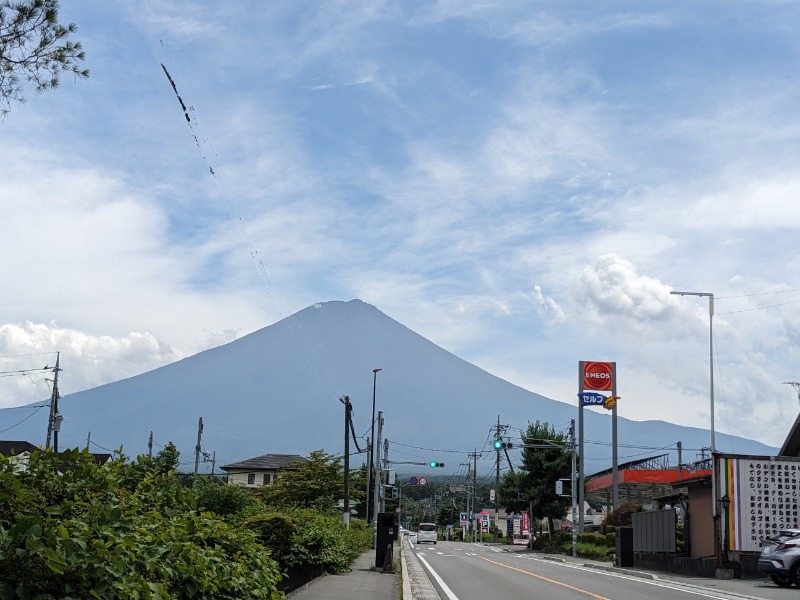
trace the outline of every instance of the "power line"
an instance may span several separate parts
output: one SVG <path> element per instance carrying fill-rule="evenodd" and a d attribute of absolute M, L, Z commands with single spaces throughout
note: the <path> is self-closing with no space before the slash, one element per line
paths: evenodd
<path fill-rule="evenodd" d="M 730 296 L 724 297 L 722 296 L 716 297 L 716 300 L 725 299 L 733 299 L 751 297 L 778 294 L 787 293 L 800 292 L 800 289 L 793 289 L 791 290 L 783 290 L 768 292 L 763 292 L 757 293 L 747 294 L 736 296 Z"/>
<path fill-rule="evenodd" d="M 737 314 L 740 313 L 766 309 L 771 308 L 779 307 L 788 305 L 800 303 L 800 300 L 770 305 L 767 305 L 756 307 L 738 310 L 725 312 L 721 312 L 717 313 L 718 316 L 721 315 Z"/>
<path fill-rule="evenodd" d="M 44 404 L 37 407 L 35 411 L 34 411 L 29 415 L 17 423 L 5 429 L 1 430 L 0 429 L 0 433 L 3 433 L 12 429 L 20 425 L 32 417 L 42 408 L 50 404 Z"/>

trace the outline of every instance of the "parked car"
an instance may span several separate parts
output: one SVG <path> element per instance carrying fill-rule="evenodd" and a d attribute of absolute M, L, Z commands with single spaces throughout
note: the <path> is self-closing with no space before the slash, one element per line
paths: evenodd
<path fill-rule="evenodd" d="M 787 529 L 779 531 L 777 535 L 767 538 L 762 544 L 762 551 L 758 561 L 758 569 L 769 576 L 775 584 L 781 587 L 789 587 L 793 584 L 800 587 L 800 529 Z"/>
<path fill-rule="evenodd" d="M 437 528 L 435 523 L 420 523 L 417 532 L 417 543 L 428 542 L 437 543 Z"/>

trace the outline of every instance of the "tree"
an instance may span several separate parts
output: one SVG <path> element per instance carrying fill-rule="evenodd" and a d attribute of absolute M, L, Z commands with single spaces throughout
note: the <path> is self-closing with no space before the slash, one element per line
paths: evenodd
<path fill-rule="evenodd" d="M 86 78 L 90 75 L 88 69 L 79 69 L 78 62 L 86 59 L 80 42 L 66 39 L 77 31 L 77 27 L 73 22 L 65 26 L 58 23 L 59 0 L 26 0 L 22 1 L 2 0 L 0 4 L 0 113 L 4 116 L 10 112 L 12 102 L 24 103 L 26 99 L 23 93 L 25 85 L 32 85 L 37 92 L 58 88 L 62 73 L 71 73 L 77 78 Z"/>
<path fill-rule="evenodd" d="M 280 507 L 314 508 L 320 510 L 335 510 L 343 494 L 344 481 L 341 460 L 321 450 L 310 452 L 309 460 L 294 463 L 291 470 L 283 471 L 274 483 L 262 487 L 259 491 L 262 500 L 267 504 Z"/>
<path fill-rule="evenodd" d="M 547 517 L 551 532 L 554 530 L 554 519 L 561 519 L 570 505 L 570 499 L 558 496 L 555 491 L 556 480 L 569 477 L 571 470 L 571 455 L 567 445 L 568 439 L 566 434 L 557 432 L 550 424 L 537 422 L 529 425 L 523 437 L 523 444 L 540 446 L 533 448 L 524 448 L 522 452 L 522 463 L 517 474 L 507 473 L 501 486 L 501 501 L 507 509 L 517 511 L 525 507 L 532 501 L 534 515 Z M 517 493 L 522 492 L 523 500 L 518 499 Z"/>

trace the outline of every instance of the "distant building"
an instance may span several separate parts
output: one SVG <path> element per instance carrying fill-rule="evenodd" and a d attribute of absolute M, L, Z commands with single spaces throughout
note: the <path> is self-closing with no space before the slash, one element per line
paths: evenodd
<path fill-rule="evenodd" d="M 13 459 L 17 467 L 21 471 L 26 471 L 30 454 L 33 451 L 38 450 L 38 447 L 26 441 L 10 441 L 0 440 L 0 455 Z"/>
<path fill-rule="evenodd" d="M 296 470 L 295 463 L 309 460 L 301 455 L 275 454 L 267 454 L 262 456 L 219 467 L 228 474 L 226 480 L 229 485 L 239 485 L 249 488 L 257 488 L 271 483 L 279 477 L 281 472 L 289 470 Z"/>
<path fill-rule="evenodd" d="M 13 459 L 16 464 L 19 471 L 26 471 L 29 463 L 29 458 L 32 452 L 42 450 L 42 449 L 26 441 L 14 441 L 0 440 L 0 455 Z M 98 466 L 102 466 L 112 460 L 112 455 L 104 453 L 92 453 L 91 455 Z M 58 469 L 61 473 L 65 471 L 69 465 L 63 463 L 58 465 Z"/>

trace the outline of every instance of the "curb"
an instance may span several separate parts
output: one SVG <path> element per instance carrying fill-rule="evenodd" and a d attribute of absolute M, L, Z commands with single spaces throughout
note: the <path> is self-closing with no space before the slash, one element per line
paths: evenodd
<path fill-rule="evenodd" d="M 402 600 L 413 600 L 413 594 L 412 592 L 410 578 L 406 561 L 405 550 L 405 545 L 401 537 L 400 542 L 401 575 L 402 579 Z"/>

